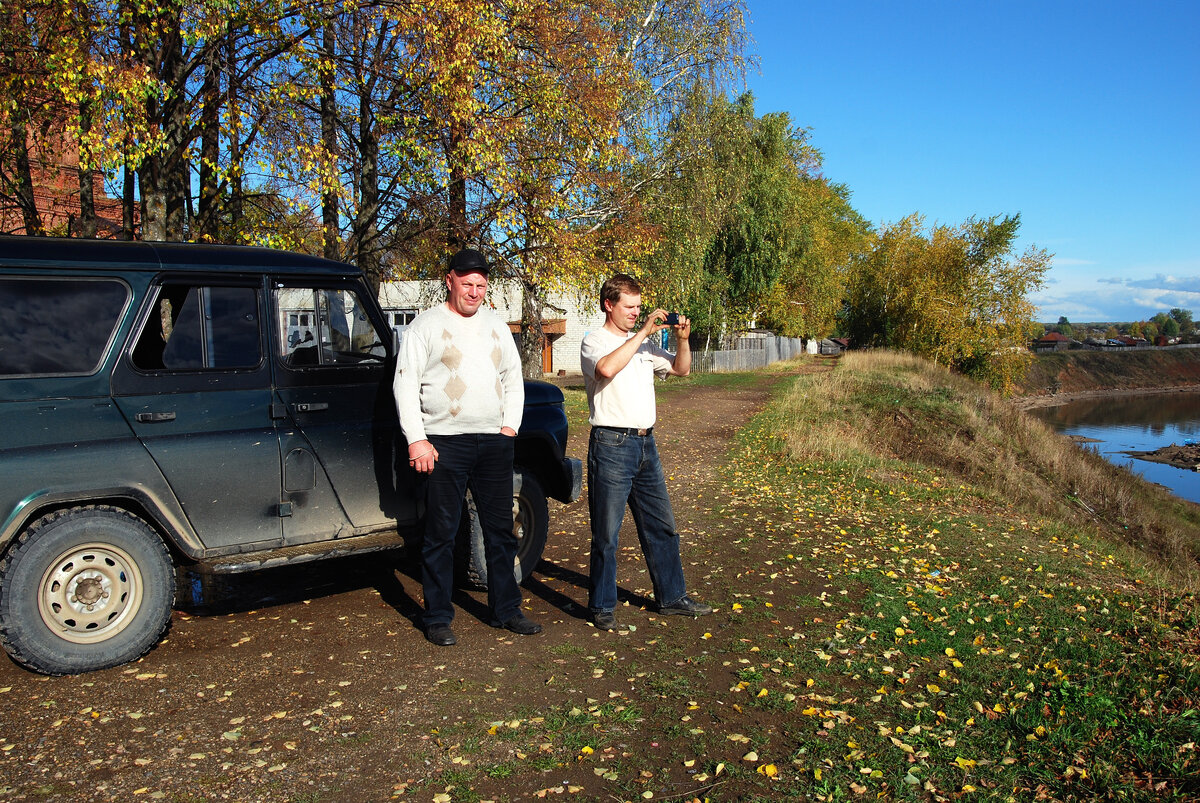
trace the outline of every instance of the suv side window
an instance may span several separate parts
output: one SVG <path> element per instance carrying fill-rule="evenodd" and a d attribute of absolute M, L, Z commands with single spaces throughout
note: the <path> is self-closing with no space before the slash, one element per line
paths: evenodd
<path fill-rule="evenodd" d="M 124 283 L 114 280 L 0 277 L 0 307 L 4 312 L 4 325 L 0 327 L 0 376 L 61 375 L 90 375 L 98 369 L 129 300 L 129 291 Z"/>
<path fill-rule="evenodd" d="M 261 364 L 262 357 L 260 343 L 256 290 L 250 287 L 205 286 L 189 284 L 166 284 L 162 288 L 133 350 L 132 358 L 135 366 L 142 371 L 183 371 L 213 369 L 225 370 L 254 368 Z"/>
<path fill-rule="evenodd" d="M 383 365 L 387 355 L 383 341 L 367 313 L 367 309 L 353 289 L 277 286 L 275 290 L 278 342 L 283 352 L 280 356 L 292 367 L 352 365 Z"/>

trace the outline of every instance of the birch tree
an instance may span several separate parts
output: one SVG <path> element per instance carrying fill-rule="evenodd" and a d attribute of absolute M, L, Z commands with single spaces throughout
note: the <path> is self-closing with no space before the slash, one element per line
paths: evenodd
<path fill-rule="evenodd" d="M 1027 297 L 1041 286 L 1051 255 L 1032 246 L 1019 256 L 1011 254 L 1020 222 L 1019 215 L 981 220 L 972 218 L 956 227 L 939 225 L 923 231 L 923 218 L 916 214 L 884 229 L 872 249 L 854 262 L 850 275 L 843 327 L 859 346 L 881 346 L 914 352 L 1005 390 L 1011 388 L 1030 358 L 1027 346 L 1035 309 Z"/>

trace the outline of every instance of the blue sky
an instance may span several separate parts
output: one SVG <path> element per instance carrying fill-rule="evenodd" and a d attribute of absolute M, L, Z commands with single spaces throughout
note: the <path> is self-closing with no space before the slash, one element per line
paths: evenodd
<path fill-rule="evenodd" d="M 811 142 L 823 152 L 825 175 L 850 187 L 854 207 L 873 224 L 891 223 L 917 211 L 931 224 L 1021 213 L 1020 252 L 1031 244 L 1055 254 L 1044 289 L 1033 296 L 1043 322 L 1065 316 L 1074 322 L 1141 320 L 1174 307 L 1190 308 L 1200 320 L 1200 4 L 1197 0 L 1141 1 L 921 0 L 749 0 L 751 47 L 761 64 L 747 75 L 758 113 L 787 111 L 794 125 L 811 128 Z"/>

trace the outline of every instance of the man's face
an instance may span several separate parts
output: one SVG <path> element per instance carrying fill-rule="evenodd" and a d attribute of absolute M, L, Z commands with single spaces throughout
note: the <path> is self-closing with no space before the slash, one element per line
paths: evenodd
<path fill-rule="evenodd" d="M 450 271 L 446 276 L 446 282 L 449 294 L 448 301 L 450 308 L 458 314 L 464 317 L 470 317 L 477 312 L 485 297 L 487 288 L 487 276 L 479 272 L 460 273 L 456 271 Z"/>
<path fill-rule="evenodd" d="M 641 295 L 622 292 L 617 302 L 613 303 L 607 302 L 607 314 L 612 323 L 621 330 L 627 332 L 635 329 L 637 320 L 641 313 Z"/>

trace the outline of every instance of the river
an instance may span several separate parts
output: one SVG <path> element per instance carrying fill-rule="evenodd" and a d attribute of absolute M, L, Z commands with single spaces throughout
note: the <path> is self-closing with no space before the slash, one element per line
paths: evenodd
<path fill-rule="evenodd" d="M 1112 396 L 1073 401 L 1062 405 L 1028 410 L 1062 434 L 1094 439 L 1095 443 L 1086 443 L 1115 465 L 1128 465 L 1147 480 L 1166 487 L 1180 497 L 1200 504 L 1200 473 L 1135 458 L 1123 453 L 1129 451 L 1151 451 L 1173 443 L 1181 445 L 1188 441 L 1200 441 L 1200 393 L 1187 392 L 1149 395 Z"/>

